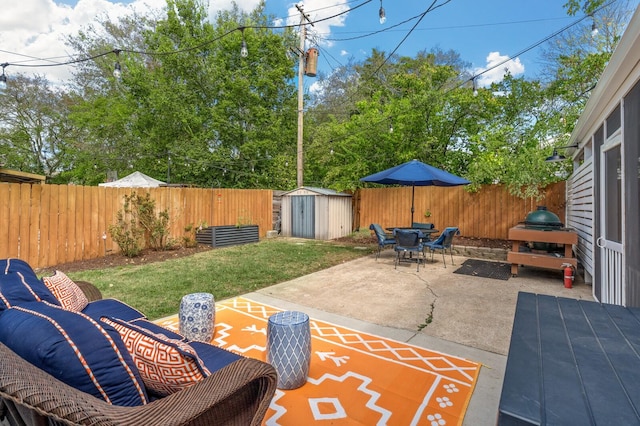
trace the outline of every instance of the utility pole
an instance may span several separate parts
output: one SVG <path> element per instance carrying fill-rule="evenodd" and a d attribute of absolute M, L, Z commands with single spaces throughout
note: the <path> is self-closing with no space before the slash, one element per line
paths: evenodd
<path fill-rule="evenodd" d="M 303 102 L 303 82 L 305 59 L 306 21 L 313 25 L 307 16 L 303 13 L 303 6 L 297 5 L 296 6 L 301 15 L 300 22 L 300 42 L 298 56 L 299 54 L 298 85 L 298 114 L 297 137 L 297 187 L 303 187 L 303 165 L 304 161 L 303 150 L 303 111 L 304 107 Z"/>

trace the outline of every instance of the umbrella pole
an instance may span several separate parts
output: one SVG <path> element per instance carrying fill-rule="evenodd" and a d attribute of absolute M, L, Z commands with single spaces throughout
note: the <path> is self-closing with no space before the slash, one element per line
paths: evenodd
<path fill-rule="evenodd" d="M 412 197 L 411 216 L 411 221 L 410 226 L 413 226 L 414 218 L 414 203 L 415 189 L 415 185 L 413 185 L 412 188 Z"/>

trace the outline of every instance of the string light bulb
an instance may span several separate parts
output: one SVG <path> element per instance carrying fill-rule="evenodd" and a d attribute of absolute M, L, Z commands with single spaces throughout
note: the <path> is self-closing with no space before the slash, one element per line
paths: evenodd
<path fill-rule="evenodd" d="M 247 45 L 244 39 L 242 42 L 241 53 L 240 51 L 241 57 L 245 58 L 248 57 L 248 50 Z"/>
<path fill-rule="evenodd" d="M 241 57 L 245 58 L 248 57 L 248 53 L 249 54 L 246 42 L 244 38 L 244 27 L 241 28 L 242 36 L 242 41 L 240 53 Z"/>
<path fill-rule="evenodd" d="M 598 29 L 595 20 L 593 20 L 591 30 L 591 35 L 592 37 L 596 37 L 598 33 Z"/>
<path fill-rule="evenodd" d="M 113 74 L 116 79 L 120 80 L 122 75 L 121 65 L 120 65 L 119 61 L 116 61 L 114 68 Z"/>
<path fill-rule="evenodd" d="M 478 95 L 477 81 L 477 77 L 475 77 L 472 79 L 473 89 L 473 95 L 476 96 Z"/>
<path fill-rule="evenodd" d="M 386 21 L 386 15 L 385 10 L 382 5 L 382 0 L 380 0 L 379 19 L 380 24 L 384 24 Z"/>
<path fill-rule="evenodd" d="M 4 93 L 4 92 L 7 88 L 7 78 L 5 74 L 5 67 L 9 64 L 5 63 L 3 64 L 2 65 L 2 73 L 0 76 L 0 93 Z"/>
<path fill-rule="evenodd" d="M 122 71 L 121 66 L 119 62 L 119 56 L 120 50 L 114 50 L 114 51 L 116 55 L 116 60 L 113 72 L 113 76 L 118 80 L 120 80 L 122 75 Z"/>

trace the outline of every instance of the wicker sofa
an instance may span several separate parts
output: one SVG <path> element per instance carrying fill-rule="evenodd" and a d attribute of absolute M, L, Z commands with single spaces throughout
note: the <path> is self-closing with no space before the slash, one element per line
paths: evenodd
<path fill-rule="evenodd" d="M 26 360 L 4 344 L 0 343 L 0 419 L 12 425 L 213 425 L 260 425 L 276 389 L 277 375 L 272 365 L 242 356 L 214 371 L 196 383 L 169 395 L 155 398 L 144 405 L 130 406 L 114 405 L 64 383 Z M 100 292 L 88 282 L 77 283 L 89 302 L 103 303 Z M 5 304 L 0 311 L 0 316 L 9 311 L 2 290 L 3 271 L 0 270 L 0 298 Z M 0 260 L 0 269 L 6 264 L 6 260 Z"/>

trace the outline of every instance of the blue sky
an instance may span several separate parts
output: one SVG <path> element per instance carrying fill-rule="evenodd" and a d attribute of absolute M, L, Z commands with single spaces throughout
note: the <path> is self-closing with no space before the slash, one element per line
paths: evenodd
<path fill-rule="evenodd" d="M 438 47 L 444 50 L 452 49 L 460 53 L 462 59 L 472 64 L 472 71 L 476 73 L 511 56 L 513 61 L 503 65 L 493 72 L 484 74 L 483 84 L 500 78 L 507 66 L 513 74 L 535 77 L 539 70 L 540 54 L 544 45 L 514 58 L 513 56 L 578 19 L 567 16 L 563 6 L 565 0 L 538 0 L 534 1 L 512 0 L 436 0 L 434 10 L 426 14 L 413 31 L 417 18 L 377 34 L 371 34 L 425 13 L 433 0 L 381 0 L 388 19 L 381 26 L 378 16 L 380 0 L 308 0 L 303 2 L 305 11 L 313 21 L 349 11 L 338 17 L 317 23 L 310 29 L 314 35 L 307 41 L 307 47 L 317 46 L 320 50 L 319 66 L 321 71 L 328 73 L 334 68 L 347 63 L 350 58 L 360 61 L 366 58 L 373 48 L 389 53 L 397 48 L 400 55 L 413 56 L 420 51 Z M 133 8 L 142 13 L 165 5 L 164 0 L 21 0 L 4 6 L 0 19 L 0 63 L 33 63 L 32 58 L 63 57 L 67 53 L 61 39 L 64 34 L 77 32 L 100 13 L 108 13 L 112 19 L 130 13 Z M 299 23 L 299 14 L 290 0 L 266 0 L 267 12 L 281 18 L 274 23 Z M 5 70 L 9 78 L 12 72 L 33 72 L 44 73 L 53 80 L 62 80 L 70 76 L 70 67 L 29 68 L 10 66 Z M 231 0 L 210 0 L 210 14 L 230 6 Z M 259 0 L 240 0 L 240 6 L 247 9 L 255 7 Z"/>
<path fill-rule="evenodd" d="M 386 12 L 387 20 L 382 26 L 379 22 L 378 13 L 380 2 L 376 0 L 350 12 L 342 25 L 317 29 L 320 52 L 319 64 L 326 70 L 347 62 L 349 57 L 359 61 L 366 58 L 374 48 L 390 53 L 396 48 L 399 55 L 415 56 L 417 52 L 437 47 L 444 50 L 452 49 L 460 53 L 462 59 L 471 63 L 474 70 L 486 69 L 490 65 L 523 50 L 577 19 L 567 16 L 560 0 L 540 0 L 533 2 L 506 0 L 496 0 L 480 2 L 476 0 L 464 0 L 438 1 L 435 5 L 441 5 L 425 15 L 413 31 L 410 31 L 419 19 L 414 19 L 404 24 L 377 34 L 369 34 L 388 28 L 425 12 L 431 4 L 431 0 L 411 0 L 397 1 L 383 0 L 382 4 Z M 515 63 L 504 64 L 515 74 L 525 73 L 533 77 L 539 69 L 537 65 L 540 49 L 534 50 L 517 58 Z M 310 6 L 305 6 L 312 20 L 333 10 L 316 11 Z M 273 11 L 286 5 L 286 1 L 274 0 L 267 3 L 269 10 Z M 354 40 L 343 39 L 361 37 Z M 498 73 L 503 74 L 503 66 Z"/>

